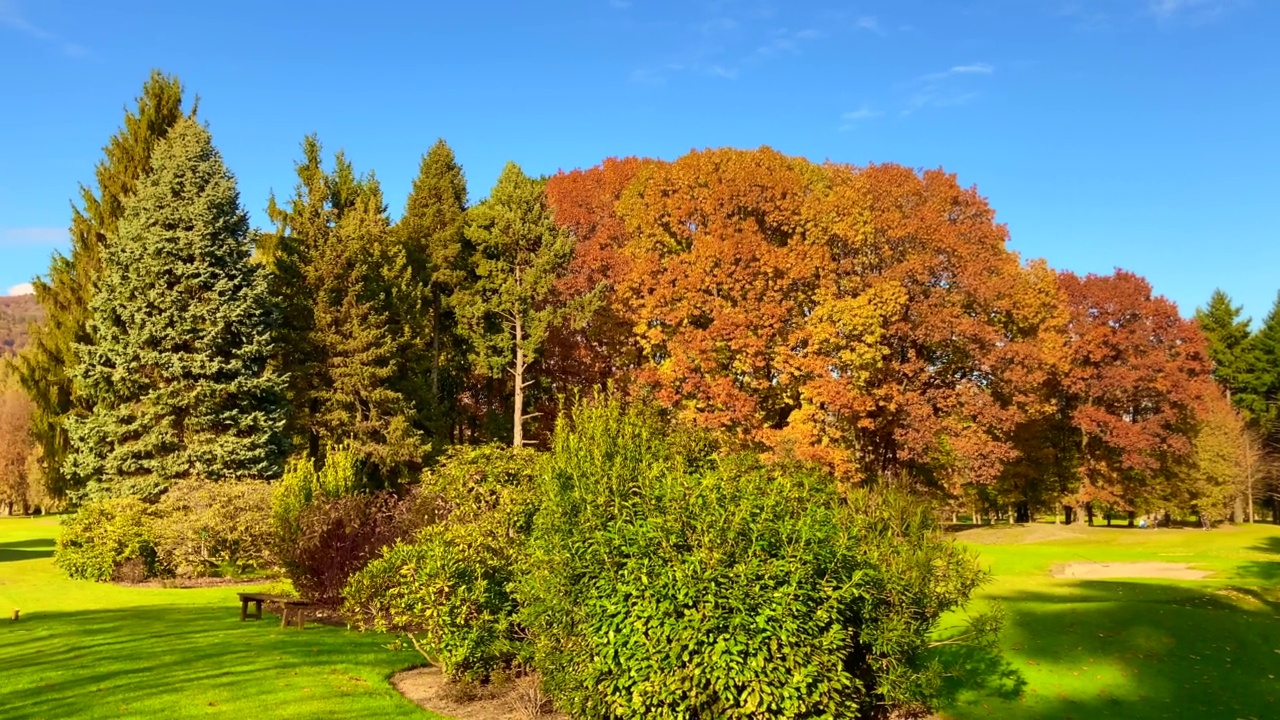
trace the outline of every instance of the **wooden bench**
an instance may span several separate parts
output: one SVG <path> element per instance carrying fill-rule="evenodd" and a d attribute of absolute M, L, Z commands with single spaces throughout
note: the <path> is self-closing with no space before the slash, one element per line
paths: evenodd
<path fill-rule="evenodd" d="M 241 602 L 240 620 L 244 621 L 250 617 L 254 619 L 261 619 L 263 605 L 276 606 L 279 610 L 281 618 L 281 628 L 286 627 L 290 622 L 290 615 L 299 629 L 304 627 L 306 615 L 312 607 L 311 603 L 301 599 L 261 593 L 248 593 L 242 592 L 237 594 Z M 254 615 L 249 615 L 248 606 L 251 602 L 255 605 Z"/>

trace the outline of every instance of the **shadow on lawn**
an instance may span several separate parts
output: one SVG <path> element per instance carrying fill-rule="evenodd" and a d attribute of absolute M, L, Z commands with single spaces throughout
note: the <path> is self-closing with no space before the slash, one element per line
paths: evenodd
<path fill-rule="evenodd" d="M 1028 673 L 1028 692 L 1015 702 L 989 692 L 966 696 L 949 708 L 948 715 L 959 718 L 1001 717 L 1011 719 L 1120 717 L 1140 720 L 1150 718 L 1271 718 L 1280 695 L 1280 607 L 1257 590 L 1248 588 L 1192 587 L 1136 582 L 1085 581 L 1049 591 L 1012 593 L 999 597 L 1009 610 L 1010 659 Z"/>
<path fill-rule="evenodd" d="M 1259 580 L 1269 583 L 1275 583 L 1280 582 L 1280 560 L 1247 561 L 1240 565 L 1239 571 L 1242 576 Z M 1274 536 L 1265 539 L 1259 544 L 1248 549 L 1253 551 L 1280 556 L 1280 537 Z"/>
<path fill-rule="evenodd" d="M 0 625 L 0 705 L 4 718 L 84 717 L 130 709 L 125 715 L 191 716 L 213 708 L 246 710 L 265 717 L 324 717 L 324 702 L 355 694 L 381 696 L 392 716 L 414 716 L 418 713 L 384 681 L 393 671 L 409 664 L 403 654 L 389 652 L 377 638 L 319 626 L 281 629 L 270 614 L 261 621 L 240 622 L 233 595 L 225 607 L 156 605 L 103 610 L 41 613 L 36 607 L 18 623 Z"/>
<path fill-rule="evenodd" d="M 0 562 L 17 561 L 48 558 L 53 557 L 55 544 L 52 539 L 44 538 L 6 542 L 0 542 Z"/>

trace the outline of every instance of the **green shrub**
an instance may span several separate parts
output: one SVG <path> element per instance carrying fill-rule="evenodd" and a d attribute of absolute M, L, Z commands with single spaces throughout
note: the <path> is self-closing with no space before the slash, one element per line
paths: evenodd
<path fill-rule="evenodd" d="M 426 477 L 413 502 L 419 522 L 428 522 L 412 542 L 395 544 L 353 577 L 344 592 L 346 614 L 359 628 L 405 633 L 416 648 L 454 680 L 485 683 L 494 672 L 518 665 L 525 644 L 516 622 L 517 606 L 510 590 L 524 556 L 524 547 L 535 509 L 532 488 L 537 455 L 530 451 L 488 447 L 475 449 L 455 449 Z"/>
<path fill-rule="evenodd" d="M 329 499 L 317 499 L 303 509 L 297 521 L 297 534 L 293 542 L 278 548 L 281 565 L 300 595 L 308 600 L 327 607 L 335 607 L 341 604 L 341 593 L 351 576 L 379 555 L 382 549 L 407 536 L 411 528 L 404 522 L 403 504 L 393 493 L 385 492 L 372 495 L 360 494 Z"/>
<path fill-rule="evenodd" d="M 152 508 L 137 498 L 126 497 L 94 500 L 83 505 L 77 513 L 65 520 L 55 550 L 55 562 L 69 577 L 102 582 L 117 580 L 135 582 L 162 574 L 157 559 L 153 524 L 154 516 Z"/>
<path fill-rule="evenodd" d="M 239 576 L 272 568 L 272 488 L 264 481 L 223 481 L 219 482 L 187 480 L 171 486 L 155 508 L 154 536 L 159 561 L 180 577 L 193 578 L 224 575 Z"/>
<path fill-rule="evenodd" d="M 681 430 L 660 423 L 651 409 L 628 409 L 609 399 L 582 404 L 558 427 L 540 486 L 540 502 L 525 572 L 516 586 L 522 622 L 534 639 L 534 662 L 559 708 L 576 718 L 679 718 L 884 717 L 923 710 L 938 691 L 939 669 L 932 663 L 928 645 L 941 615 L 962 605 L 984 577 L 971 556 L 938 535 L 928 507 L 899 492 L 857 492 L 842 498 L 831 477 L 798 468 L 768 468 L 753 459 L 702 456 Z"/>
<path fill-rule="evenodd" d="M 281 478 L 274 484 L 271 501 L 271 514 L 278 541 L 287 545 L 295 541 L 299 530 L 298 523 L 303 510 L 316 499 L 334 499 L 355 493 L 361 484 L 359 461 L 355 454 L 346 447 L 330 448 L 321 469 L 317 470 L 313 459 L 307 457 L 290 459 Z"/>

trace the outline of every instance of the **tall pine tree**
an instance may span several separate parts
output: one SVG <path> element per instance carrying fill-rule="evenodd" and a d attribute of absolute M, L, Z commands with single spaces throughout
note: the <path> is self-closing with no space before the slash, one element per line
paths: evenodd
<path fill-rule="evenodd" d="M 304 141 L 304 160 L 297 165 L 299 183 L 286 209 L 272 202 L 270 212 L 278 225 L 272 258 L 278 296 L 284 309 L 286 346 L 277 363 L 293 378 L 290 390 L 295 438 L 304 439 L 312 457 L 318 459 L 326 446 L 342 444 L 353 448 L 365 462 L 373 483 L 393 483 L 420 461 L 422 452 L 421 390 L 427 380 L 408 363 L 413 333 L 404 309 L 414 286 L 403 248 L 393 235 L 379 183 L 374 176 L 358 177 L 344 154 L 338 152 L 332 173 L 322 169 L 320 142 L 311 136 Z"/>
<path fill-rule="evenodd" d="M 175 480 L 186 478 L 224 479 L 273 477 L 280 472 L 283 458 L 283 379 L 268 370 L 274 320 L 264 276 L 250 261 L 247 215 L 240 206 L 236 185 L 206 130 L 193 119 L 181 119 L 155 149 L 151 168 L 125 206 L 118 233 L 103 255 L 103 274 L 91 304 L 90 334 L 94 341 L 75 345 L 78 362 L 71 372 L 75 392 L 93 409 L 66 422 L 72 448 L 64 468 L 69 475 L 88 482 L 91 494 L 154 496 Z"/>
<path fill-rule="evenodd" d="M 465 237 L 476 247 L 474 259 L 475 283 L 459 294 L 455 307 L 461 328 L 472 345 L 477 366 L 494 377 L 511 375 L 513 404 L 513 446 L 525 445 L 523 422 L 531 416 L 524 414 L 526 389 L 533 384 L 529 367 L 536 361 L 553 323 L 561 317 L 562 311 L 549 302 L 557 279 L 572 258 L 572 238 L 556 224 L 545 194 L 545 182 L 528 177 L 514 162 L 506 164 L 489 198 L 471 210 Z"/>
<path fill-rule="evenodd" d="M 467 248 L 464 235 L 467 194 L 465 178 L 450 147 L 441 138 L 422 159 L 402 216 L 395 230 L 409 264 L 412 279 L 400 308 L 416 317 L 415 342 L 407 360 L 415 370 L 430 378 L 425 401 L 425 422 L 438 447 L 448 440 L 458 420 L 458 397 L 467 372 L 465 346 L 457 331 L 452 306 L 453 295 L 466 282 Z"/>
<path fill-rule="evenodd" d="M 61 472 L 71 446 L 64 424 L 68 416 L 92 412 L 92 398 L 73 395 L 71 374 L 78 360 L 74 345 L 91 341 L 89 330 L 90 303 L 103 271 L 103 255 L 114 239 L 125 203 L 133 194 L 140 179 L 149 170 L 153 148 L 183 116 L 195 116 L 195 110 L 183 111 L 183 87 L 177 78 L 153 70 L 132 110 L 126 111 L 122 127 L 111 137 L 95 170 L 96 187 L 80 186 L 81 204 L 73 207 L 69 255 L 55 254 L 47 277 L 33 281 L 37 298 L 44 310 L 46 320 L 33 330 L 32 341 L 17 363 L 20 381 L 33 402 L 32 432 L 39 445 L 41 470 L 49 491 L 57 497 L 76 489 L 76 481 Z"/>
<path fill-rule="evenodd" d="M 1242 407 L 1248 414 L 1252 422 L 1275 442 L 1280 442 L 1280 365 L 1280 293 L 1260 327 L 1248 343 L 1246 351 L 1247 376 L 1243 382 L 1247 387 L 1247 396 Z"/>
<path fill-rule="evenodd" d="M 1213 376 L 1238 406 L 1243 401 L 1246 388 L 1248 343 L 1250 338 L 1250 318 L 1241 319 L 1241 306 L 1233 305 L 1229 296 L 1220 289 L 1216 289 L 1205 308 L 1196 308 L 1195 319 L 1208 341 L 1210 357 L 1214 365 Z"/>

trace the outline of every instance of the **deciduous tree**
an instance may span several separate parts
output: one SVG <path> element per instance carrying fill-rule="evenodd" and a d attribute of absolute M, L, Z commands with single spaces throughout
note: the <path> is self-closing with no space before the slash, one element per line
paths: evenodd
<path fill-rule="evenodd" d="M 1063 401 L 1080 445 L 1080 501 L 1096 502 L 1133 512 L 1168 494 L 1167 484 L 1178 480 L 1194 460 L 1194 439 L 1198 422 L 1197 405 L 1205 394 L 1211 368 L 1204 338 L 1194 323 L 1181 319 L 1174 303 L 1153 294 L 1148 282 L 1135 274 L 1120 270 L 1110 276 L 1061 274 L 1059 279 L 1070 313 L 1069 336 L 1070 365 L 1063 381 Z"/>

